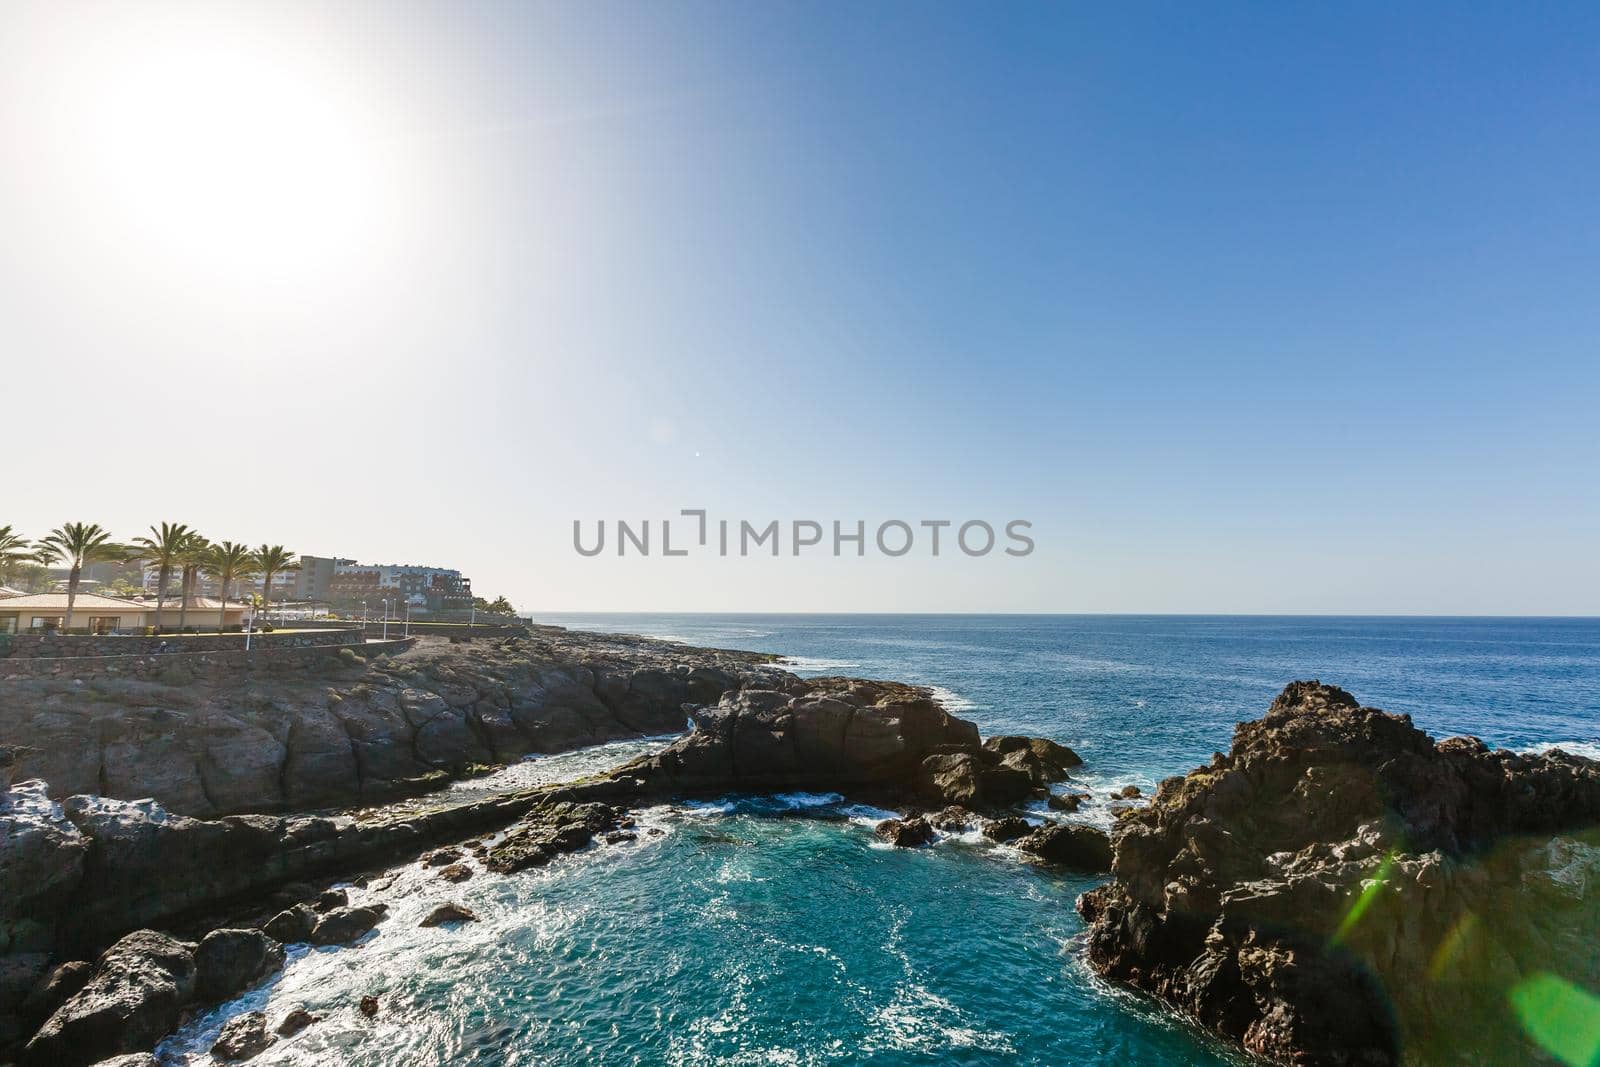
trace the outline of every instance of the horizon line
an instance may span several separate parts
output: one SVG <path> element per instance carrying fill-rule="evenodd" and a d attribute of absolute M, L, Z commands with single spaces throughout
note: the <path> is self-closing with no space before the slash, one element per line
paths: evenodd
<path fill-rule="evenodd" d="M 1600 621 L 1600 614 L 1557 613 L 1551 614 L 1461 613 L 1263 612 L 1059 611 L 874 611 L 849 610 L 827 611 L 724 610 L 646 610 L 642 609 L 572 610 L 552 610 L 537 612 L 519 609 L 516 615 L 531 619 L 537 615 L 607 615 L 806 616 L 919 617 L 1084 617 L 1127 618 L 1292 618 L 1399 619 L 1479 619 Z"/>

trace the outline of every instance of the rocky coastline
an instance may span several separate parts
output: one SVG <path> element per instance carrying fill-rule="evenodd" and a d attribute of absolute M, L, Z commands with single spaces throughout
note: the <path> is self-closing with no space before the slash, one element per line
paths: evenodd
<path fill-rule="evenodd" d="M 1539 757 L 1492 749 L 1472 737 L 1434 741 L 1405 717 L 1362 706 L 1348 692 L 1313 681 L 1287 686 L 1262 719 L 1239 724 L 1230 751 L 1188 774 L 1164 780 L 1151 805 L 1124 813 L 1113 831 L 1113 881 L 1080 897 L 1090 965 L 1106 978 L 1146 991 L 1198 1023 L 1270 1061 L 1297 1064 L 1356 1065 L 1547 1062 L 1531 1037 L 1550 1025 L 1561 1004 L 1583 1004 L 1582 990 L 1600 983 L 1600 956 L 1593 947 L 1600 902 L 1600 763 L 1556 751 Z"/>
<path fill-rule="evenodd" d="M 1289 1064 L 1455 1063 L 1459 1042 L 1526 1053 L 1529 1044 L 1505 1012 L 1506 989 L 1577 953 L 1595 921 L 1600 870 L 1600 764 L 1564 755 L 1518 757 L 1464 738 L 1440 742 L 1328 685 L 1293 683 L 1260 721 L 1240 724 L 1230 753 L 1163 785 L 1148 806 L 1122 805 L 1110 836 L 1081 822 L 1024 819 L 1019 805 L 1041 802 L 1070 813 L 1079 797 L 1058 787 L 1082 761 L 1047 738 L 983 737 L 919 686 L 848 678 L 797 678 L 769 656 L 545 629 L 484 647 L 431 641 L 392 659 L 332 668 L 325 676 L 196 680 L 185 699 L 183 679 L 86 696 L 26 682 L 0 706 L 1 739 L 40 739 L 52 748 L 15 757 L 0 797 L 0 1064 L 86 1066 L 121 1057 L 132 1067 L 189 1014 L 237 995 L 282 967 L 285 946 L 348 944 L 387 920 L 381 892 L 396 864 L 419 863 L 444 883 L 514 874 L 584 848 L 622 846 L 642 833 L 636 813 L 660 802 L 743 793 L 826 791 L 900 812 L 876 828 L 884 842 L 913 849 L 971 829 L 1040 862 L 1113 879 L 1079 898 L 1088 963 L 1107 979 L 1141 990 L 1255 1054 Z M 659 751 L 576 781 L 454 801 L 385 803 L 531 752 L 557 752 L 622 737 L 680 732 L 693 728 Z M 303 1012 L 275 1021 L 255 1012 L 230 1021 L 216 1056 L 243 1060 L 317 1022 Z M 471 909 L 445 903 L 423 925 L 475 922 Z M 61 789 L 42 775 L 54 768 L 80 786 L 91 763 L 100 789 Z M 65 737 L 82 747 L 78 765 L 53 745 Z M 1569 971 L 1555 978 L 1581 985 L 1600 976 Z M 143 732 L 157 713 L 169 716 L 160 735 Z M 1462 1038 L 1472 1018 L 1493 1032 Z"/>
<path fill-rule="evenodd" d="M 288 943 L 336 944 L 359 938 L 384 918 L 381 904 L 350 908 L 314 887 L 423 856 L 446 880 L 474 876 L 470 855 L 487 874 L 511 874 L 599 841 L 623 841 L 633 833 L 630 809 L 677 797 L 805 788 L 835 789 L 909 810 L 910 820 L 977 826 L 1018 799 L 1043 795 L 1079 760 L 1069 750 L 1039 738 L 980 739 L 976 726 L 943 710 L 925 688 L 841 678 L 801 679 L 759 654 L 693 648 L 632 637 L 542 632 L 476 649 L 433 641 L 402 655 L 316 677 L 172 679 L 140 686 L 89 684 L 66 691 L 25 679 L 5 705 L 6 736 L 42 741 L 17 760 L 0 802 L 0 1063 L 88 1065 L 110 1055 L 146 1053 L 182 1016 L 243 989 L 206 977 L 207 944 L 222 934 L 270 964 Z M 368 808 L 358 815 L 314 810 L 333 800 L 380 803 L 534 751 L 556 752 L 603 741 L 684 730 L 694 729 L 661 752 L 586 779 L 463 802 Z M 116 790 L 66 792 L 38 774 L 56 768 L 68 782 L 107 782 L 106 761 L 127 761 Z M 1042 859 L 1072 864 L 1093 857 L 1040 837 Z M 255 1028 L 233 1037 L 242 1050 L 262 1043 Z M 338 745 L 312 743 L 338 723 Z M 137 732 L 159 718 L 158 737 Z M 77 745 L 78 761 L 70 761 L 61 744 Z M 296 768 L 321 767 L 310 783 Z"/>
<path fill-rule="evenodd" d="M 715 703 L 723 692 L 749 685 L 783 684 L 788 677 L 771 655 L 699 648 L 627 635 L 594 634 L 532 626 L 525 635 L 466 644 L 422 636 L 408 652 L 367 659 L 357 654 L 308 666 L 300 661 L 266 659 L 244 676 L 234 668 L 203 666 L 193 657 L 159 657 L 147 673 L 0 679 L 0 743 L 14 740 L 26 746 L 10 771 L 15 780 L 42 779 L 56 798 L 85 794 L 124 799 L 152 798 L 170 812 L 201 817 L 280 811 L 304 811 L 350 803 L 376 803 L 436 788 L 474 769 L 508 763 L 531 753 L 554 753 L 621 738 L 681 732 L 685 725 L 684 705 Z"/>

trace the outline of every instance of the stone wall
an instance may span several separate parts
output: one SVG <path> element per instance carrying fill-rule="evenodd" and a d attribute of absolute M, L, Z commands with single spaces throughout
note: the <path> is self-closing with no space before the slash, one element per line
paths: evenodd
<path fill-rule="evenodd" d="M 212 668 L 247 670 L 319 665 L 343 656 L 357 656 L 369 661 L 376 656 L 394 654 L 412 647 L 417 638 L 400 638 L 387 641 L 326 643 L 290 645 L 262 648 L 253 643 L 249 652 L 239 648 L 222 650 L 88 656 L 49 656 L 0 659 L 0 679 L 55 676 L 74 677 L 117 675 L 141 679 L 155 678 L 174 668 L 197 670 Z"/>
<path fill-rule="evenodd" d="M 0 659 L 73 658 L 163 655 L 245 649 L 245 634 L 218 635 L 106 636 L 39 634 L 0 635 Z M 352 645 L 360 645 L 364 639 L 357 629 L 332 628 L 316 630 L 299 629 L 250 634 L 250 650 Z"/>
<path fill-rule="evenodd" d="M 476 639 L 497 638 L 527 634 L 531 629 L 530 625 L 522 622 L 508 623 L 497 621 L 480 621 L 474 625 L 462 623 L 413 620 L 409 626 L 410 636 L 466 637 L 470 635 Z M 345 619 L 326 623 L 319 620 L 291 621 L 273 624 L 280 630 L 302 629 L 320 626 L 345 626 L 360 630 L 361 621 L 350 622 Z M 387 630 L 391 637 L 405 633 L 406 621 L 390 619 Z M 366 633 L 369 638 L 380 637 L 384 628 L 381 620 L 366 623 Z"/>

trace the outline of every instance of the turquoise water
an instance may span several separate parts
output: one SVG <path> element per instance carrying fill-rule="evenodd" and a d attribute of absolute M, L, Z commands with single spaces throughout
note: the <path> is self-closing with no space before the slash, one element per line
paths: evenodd
<path fill-rule="evenodd" d="M 875 813 L 827 796 L 793 795 L 651 809 L 638 843 L 599 847 L 537 871 L 446 886 L 414 866 L 357 897 L 389 901 L 392 916 L 356 948 L 296 952 L 273 984 L 194 1022 L 161 1050 L 167 1063 L 201 1063 L 221 1021 L 240 1010 L 265 1007 L 273 1021 L 297 1003 L 325 1015 L 321 1023 L 251 1062 L 266 1064 L 934 1064 L 1216 1064 L 1232 1062 L 1226 1049 L 1095 981 L 1078 963 L 1073 898 L 1093 881 L 1049 872 L 970 835 L 913 852 L 884 848 L 870 835 Z M 1045 733 L 1079 749 L 1092 786 L 1153 781 L 1195 765 L 1226 744 L 1235 719 L 1257 715 L 1286 680 L 1314 675 L 1347 687 L 1366 702 L 1413 714 L 1430 731 L 1476 733 L 1495 743 L 1528 749 L 1556 742 L 1600 755 L 1600 621 L 1398 620 L 967 617 L 567 616 L 547 621 L 794 654 L 801 672 L 881 675 L 938 686 L 987 732 Z M 621 759 L 660 742 L 636 742 L 525 763 L 466 789 L 561 778 Z M 451 930 L 418 930 L 417 921 L 444 898 L 466 902 L 483 920 Z M 376 1021 L 361 1017 L 355 1003 L 370 993 L 384 1004 Z"/>

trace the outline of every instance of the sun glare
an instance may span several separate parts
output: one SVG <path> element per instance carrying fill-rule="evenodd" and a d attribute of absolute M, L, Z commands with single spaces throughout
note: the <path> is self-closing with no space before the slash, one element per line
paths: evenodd
<path fill-rule="evenodd" d="M 344 265 L 379 238 L 389 184 L 381 164 L 382 142 L 372 121 L 307 64 L 268 48 L 197 40 L 131 50 L 100 71 L 88 100 L 84 146 L 95 161 L 93 179 L 107 197 L 109 214 L 131 230 L 128 236 L 147 254 L 174 256 L 188 268 L 214 266 L 266 275 L 291 270 L 298 276 Z"/>

